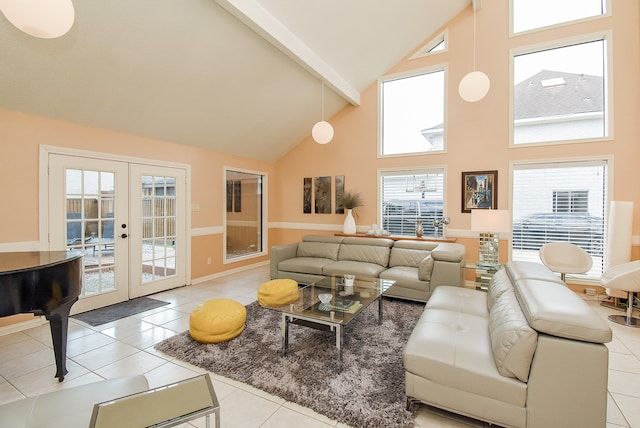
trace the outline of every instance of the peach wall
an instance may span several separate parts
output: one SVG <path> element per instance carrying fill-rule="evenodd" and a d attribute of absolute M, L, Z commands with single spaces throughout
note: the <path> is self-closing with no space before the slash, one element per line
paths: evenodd
<path fill-rule="evenodd" d="M 515 37 L 509 37 L 508 0 L 484 2 L 477 16 L 477 68 L 488 74 L 493 85 L 486 98 L 476 103 L 466 103 L 457 95 L 457 87 L 461 78 L 473 68 L 473 16 L 471 6 L 432 35 L 425 35 L 425 43 L 448 27 L 449 48 L 446 52 L 414 60 L 407 59 L 413 52 L 388 71 L 388 75 L 447 63 L 448 67 L 447 96 L 447 137 L 448 153 L 389 158 L 377 158 L 378 91 L 376 82 L 362 93 L 360 107 L 350 106 L 329 119 L 336 131 L 332 143 L 322 146 L 307 138 L 276 164 L 277 174 L 278 205 L 270 209 L 271 221 L 286 223 L 307 223 L 321 229 L 325 224 L 342 225 L 343 214 L 302 214 L 302 191 L 303 177 L 345 175 L 346 189 L 364 192 L 365 206 L 358 209 L 357 224 L 365 227 L 377 222 L 377 170 L 381 168 L 447 165 L 446 214 L 451 217 L 450 231 L 469 230 L 470 214 L 461 213 L 461 171 L 499 170 L 498 207 L 505 210 L 510 207 L 509 182 L 509 161 L 591 156 L 614 156 L 612 199 L 635 201 L 633 235 L 640 235 L 640 101 L 640 19 L 639 2 L 613 1 L 613 16 Z M 613 141 L 516 148 L 509 148 L 509 49 L 573 36 L 575 32 L 589 33 L 611 29 L 613 33 L 613 64 L 614 136 Z M 287 239 L 297 237 L 299 233 L 280 233 L 277 238 Z M 640 249 L 633 247 L 634 258 L 639 258 Z"/>
<path fill-rule="evenodd" d="M 222 227 L 225 209 L 223 193 L 225 188 L 223 167 L 228 166 L 274 174 L 274 164 L 252 160 L 195 147 L 186 146 L 164 141 L 149 139 L 121 133 L 86 127 L 66 122 L 31 116 L 12 111 L 0 110 L 0 157 L 3 161 L 3 166 L 0 170 L 0 189 L 3 195 L 0 223 L 3 227 L 0 236 L 0 244 L 9 244 L 5 250 L 10 252 L 11 244 L 27 241 L 38 241 L 39 210 L 38 205 L 39 150 L 40 144 L 184 164 L 191 165 L 191 203 L 200 205 L 200 210 L 191 214 L 192 228 Z M 223 237 L 219 234 L 192 238 L 192 278 L 206 277 L 225 270 L 238 268 L 248 262 L 223 265 Z M 206 264 L 208 256 L 212 258 L 212 265 Z M 264 261 L 268 257 L 262 257 L 251 262 Z"/>

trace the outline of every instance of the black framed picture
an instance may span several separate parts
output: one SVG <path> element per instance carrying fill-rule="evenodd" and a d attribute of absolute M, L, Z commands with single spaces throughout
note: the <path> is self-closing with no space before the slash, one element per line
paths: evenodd
<path fill-rule="evenodd" d="M 491 171 L 482 171 L 462 172 L 462 212 L 466 213 L 470 213 L 472 209 L 497 209 L 497 188 L 498 170 Z"/>

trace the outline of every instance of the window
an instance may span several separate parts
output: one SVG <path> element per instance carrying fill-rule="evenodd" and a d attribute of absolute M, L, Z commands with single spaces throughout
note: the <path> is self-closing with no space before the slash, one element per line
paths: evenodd
<path fill-rule="evenodd" d="M 381 137 L 380 152 L 382 156 L 411 154 L 429 152 L 440 152 L 444 150 L 444 110 L 445 68 L 440 68 L 414 75 L 387 78 L 382 81 L 379 88 L 381 109 L 380 116 Z"/>
<path fill-rule="evenodd" d="M 601 16 L 607 13 L 608 7 L 606 0 L 511 0 L 511 4 L 513 33 L 518 33 L 550 26 L 558 24 L 562 24 L 584 19 Z"/>
<path fill-rule="evenodd" d="M 512 201 L 513 219 L 512 242 L 512 260 L 526 260 L 539 262 L 538 252 L 544 243 L 558 241 L 570 242 L 585 249 L 593 258 L 593 269 L 585 276 L 590 279 L 598 279 L 604 270 L 605 215 L 607 206 L 608 164 L 606 160 L 593 160 L 550 163 L 537 163 L 515 164 L 513 168 Z"/>
<path fill-rule="evenodd" d="M 251 256 L 264 254 L 264 242 L 265 236 L 264 232 L 263 209 L 265 203 L 263 191 L 266 187 L 266 176 L 259 173 L 238 170 L 226 169 L 226 195 L 225 223 L 226 261 L 240 260 Z"/>
<path fill-rule="evenodd" d="M 512 52 L 513 70 L 512 141 L 513 145 L 539 143 L 581 141 L 605 138 L 609 136 L 609 112 L 607 71 L 607 37 L 600 36 L 573 43 L 566 43 L 542 49 L 527 48 Z"/>
<path fill-rule="evenodd" d="M 379 185 L 381 197 L 381 227 L 393 235 L 415 236 L 416 220 L 423 221 L 424 236 L 437 236 L 442 234 L 442 229 L 434 228 L 434 220 L 443 218 L 444 196 L 444 168 L 432 168 L 417 170 L 388 170 L 379 172 Z"/>
<path fill-rule="evenodd" d="M 448 30 L 445 31 L 429 41 L 429 42 L 416 51 L 408 60 L 412 60 L 428 56 L 434 54 L 444 52 L 448 50 L 447 44 L 448 36 Z"/>

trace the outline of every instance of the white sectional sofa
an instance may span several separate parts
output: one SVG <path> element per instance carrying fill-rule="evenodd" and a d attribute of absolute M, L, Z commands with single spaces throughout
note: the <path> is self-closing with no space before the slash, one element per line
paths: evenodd
<path fill-rule="evenodd" d="M 505 427 L 532 428 L 567 427 L 605 427 L 606 421 L 608 364 L 608 351 L 604 343 L 611 341 L 612 333 L 606 321 L 591 309 L 586 302 L 569 289 L 544 265 L 528 262 L 511 262 L 492 278 L 487 292 L 455 287 L 438 287 L 432 295 L 410 337 L 404 351 L 408 405 L 414 400 Z"/>
<path fill-rule="evenodd" d="M 395 241 L 391 239 L 379 238 L 325 236 L 308 235 L 303 237 L 301 242 L 272 247 L 270 254 L 270 274 L 272 279 L 283 278 L 293 279 L 301 283 L 312 283 L 326 276 L 349 274 L 364 277 L 377 277 L 395 280 L 395 285 L 384 295 L 426 302 L 435 288 L 441 285 L 464 286 L 464 273 L 463 266 L 466 247 L 458 243 L 403 240 Z"/>

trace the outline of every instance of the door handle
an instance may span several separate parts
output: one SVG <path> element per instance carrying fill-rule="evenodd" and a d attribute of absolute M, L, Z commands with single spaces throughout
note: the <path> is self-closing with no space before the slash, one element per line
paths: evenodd
<path fill-rule="evenodd" d="M 126 238 L 129 236 L 127 234 L 123 233 L 121 236 L 121 238 Z"/>

